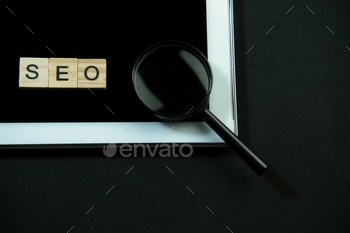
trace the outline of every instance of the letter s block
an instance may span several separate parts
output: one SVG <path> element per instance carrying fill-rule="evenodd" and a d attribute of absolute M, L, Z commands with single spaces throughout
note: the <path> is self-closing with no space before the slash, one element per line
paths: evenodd
<path fill-rule="evenodd" d="M 34 88 L 48 88 L 49 84 L 48 75 L 49 63 L 49 59 L 47 58 L 39 58 L 21 57 L 20 60 L 20 68 L 19 87 L 22 88 L 29 88 L 27 87 Z"/>
<path fill-rule="evenodd" d="M 106 59 L 78 59 L 78 88 L 99 88 L 106 89 Z"/>

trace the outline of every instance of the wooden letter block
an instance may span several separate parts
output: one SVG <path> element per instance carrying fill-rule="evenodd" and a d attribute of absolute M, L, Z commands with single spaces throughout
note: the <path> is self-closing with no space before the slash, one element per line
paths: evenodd
<path fill-rule="evenodd" d="M 19 87 L 21 88 L 25 87 L 34 88 L 58 88 L 62 89 L 69 88 L 95 88 L 106 89 L 106 78 L 107 74 L 106 65 L 106 59 L 100 59 L 92 58 L 88 59 L 68 58 L 37 58 L 23 57 L 20 58 Z"/>
<path fill-rule="evenodd" d="M 49 86 L 48 74 L 49 66 L 48 68 L 49 63 L 49 59 L 47 58 L 35 58 L 24 57 L 20 58 L 20 70 L 19 87 L 22 88 L 22 87 L 27 88 L 48 88 Z"/>
<path fill-rule="evenodd" d="M 49 88 L 77 88 L 77 80 L 78 74 L 77 69 L 78 59 L 76 58 L 49 58 Z"/>
<path fill-rule="evenodd" d="M 78 59 L 78 88 L 101 88 L 106 89 L 106 59 Z"/>

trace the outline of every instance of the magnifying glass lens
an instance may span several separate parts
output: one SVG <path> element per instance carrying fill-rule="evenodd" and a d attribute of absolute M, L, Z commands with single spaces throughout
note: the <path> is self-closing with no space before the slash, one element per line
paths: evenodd
<path fill-rule="evenodd" d="M 149 48 L 140 58 L 137 62 L 133 71 L 133 80 L 135 89 L 138 96 L 145 106 L 158 115 L 171 118 L 184 117 L 185 115 L 189 116 L 193 114 L 202 106 L 207 103 L 208 93 L 211 88 L 211 72 L 203 64 L 201 57 L 191 52 L 187 46 L 176 44 L 168 44 L 164 45 L 160 45 Z"/>

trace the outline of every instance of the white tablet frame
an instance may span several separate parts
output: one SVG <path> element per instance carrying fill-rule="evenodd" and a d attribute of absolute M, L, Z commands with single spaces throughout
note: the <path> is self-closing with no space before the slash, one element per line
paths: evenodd
<path fill-rule="evenodd" d="M 62 123 L 58 122 L 56 123 L 0 123 L 0 148 L 4 148 L 55 146 L 77 146 L 88 147 L 92 145 L 97 145 L 113 143 L 117 144 L 130 143 L 184 143 L 198 145 L 225 145 L 222 139 L 204 122 L 100 122 Z M 213 87 L 210 98 L 210 110 L 226 125 L 238 136 L 237 119 L 236 83 L 234 35 L 233 4 L 233 0 L 207 0 L 207 25 L 208 59 L 212 69 L 214 80 Z"/>

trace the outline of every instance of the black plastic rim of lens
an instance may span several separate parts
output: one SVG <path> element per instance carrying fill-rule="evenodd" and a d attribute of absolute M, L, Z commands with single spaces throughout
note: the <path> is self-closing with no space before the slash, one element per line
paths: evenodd
<path fill-rule="evenodd" d="M 150 46 L 143 51 L 137 59 L 133 68 L 132 73 L 132 78 L 134 89 L 141 102 L 143 102 L 145 106 L 157 116 L 163 118 L 170 120 L 175 119 L 181 119 L 193 116 L 201 112 L 208 105 L 210 93 L 212 88 L 213 81 L 212 80 L 213 77 L 211 68 L 207 59 L 201 51 L 195 47 L 185 42 L 173 40 L 169 40 L 156 43 Z M 141 65 L 153 54 L 158 51 L 162 49 L 170 48 L 172 47 L 181 49 L 187 52 L 197 59 L 200 63 L 205 71 L 207 79 L 207 83 L 205 93 L 201 99 L 198 103 L 186 112 L 178 113 L 172 113 L 172 114 L 156 111 L 147 105 L 139 94 L 136 83 L 138 80 L 138 75 L 137 73 Z"/>

